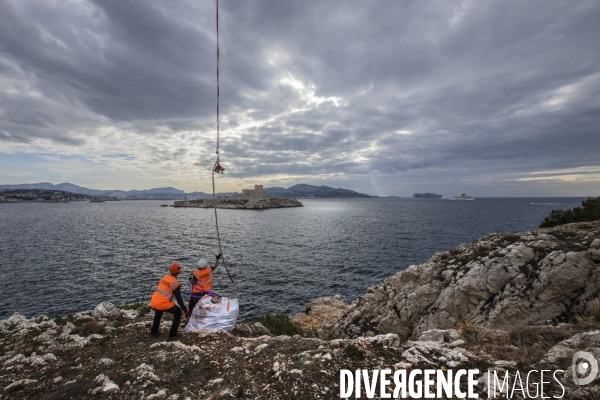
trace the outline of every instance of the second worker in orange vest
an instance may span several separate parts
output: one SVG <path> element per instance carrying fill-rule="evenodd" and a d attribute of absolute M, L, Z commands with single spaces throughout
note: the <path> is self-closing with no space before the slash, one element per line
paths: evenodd
<path fill-rule="evenodd" d="M 198 267 L 192 274 L 190 278 L 190 282 L 192 286 L 192 290 L 188 306 L 190 314 L 193 310 L 193 309 L 199 300 L 206 294 L 211 294 L 211 290 L 213 285 L 213 272 L 218 266 L 219 260 L 222 254 L 218 254 L 214 265 L 210 267 L 205 259 L 200 259 L 198 263 Z"/>
<path fill-rule="evenodd" d="M 155 336 L 159 336 L 159 327 L 163 312 L 173 313 L 173 320 L 169 334 L 168 340 L 173 340 L 179 337 L 178 333 L 178 329 L 182 313 L 182 309 L 189 318 L 190 314 L 185 305 L 181 296 L 181 283 L 177 280 L 177 276 L 181 273 L 181 266 L 177 263 L 172 263 L 169 270 L 170 275 L 164 276 L 159 282 L 158 286 L 151 299 L 149 306 L 155 310 L 155 314 L 153 324 L 151 330 L 151 335 Z M 175 299 L 179 305 L 181 309 L 175 305 Z"/>

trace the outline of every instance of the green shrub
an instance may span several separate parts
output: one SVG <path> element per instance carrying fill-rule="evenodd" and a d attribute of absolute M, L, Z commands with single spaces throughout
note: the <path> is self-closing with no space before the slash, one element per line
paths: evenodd
<path fill-rule="evenodd" d="M 349 359 L 356 360 L 361 360 L 365 359 L 365 353 L 355 345 L 351 344 L 344 348 L 344 353 Z"/>
<path fill-rule="evenodd" d="M 282 312 L 274 315 L 266 313 L 257 319 L 257 322 L 259 322 L 264 326 L 274 335 L 287 335 L 292 336 L 297 334 L 299 335 L 303 335 L 303 330 L 292 322 L 292 321 L 288 314 Z"/>
<path fill-rule="evenodd" d="M 149 313 L 150 309 L 147 303 L 143 302 L 137 302 L 129 304 L 128 304 L 118 307 L 124 310 L 134 310 L 138 312 L 138 317 L 142 317 Z"/>
<path fill-rule="evenodd" d="M 600 220 L 600 197 L 598 198 L 589 198 L 586 200 L 582 201 L 582 206 L 566 210 L 552 210 L 550 214 L 544 219 L 540 225 L 540 228 L 547 228 L 575 222 L 588 222 Z"/>

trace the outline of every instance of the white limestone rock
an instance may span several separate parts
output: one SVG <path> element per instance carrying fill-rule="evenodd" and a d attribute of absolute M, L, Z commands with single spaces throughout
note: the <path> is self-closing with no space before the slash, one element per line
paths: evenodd
<path fill-rule="evenodd" d="M 411 266 L 404 271 L 392 276 L 357 299 L 337 318 L 322 325 L 322 330 L 338 337 L 354 338 L 387 333 L 394 333 L 403 341 L 421 337 L 425 340 L 442 341 L 442 334 L 431 330 L 446 330 L 455 328 L 460 321 L 470 322 L 480 327 L 502 330 L 516 326 L 543 325 L 550 321 L 572 315 L 589 313 L 588 305 L 600 291 L 600 251 L 592 246 L 599 239 L 597 233 L 600 221 L 583 225 L 573 224 L 515 235 L 503 235 L 493 234 L 472 243 L 464 244 L 449 252 L 438 253 L 421 265 Z M 580 243 L 590 243 L 589 247 L 578 245 L 573 238 L 574 233 L 584 235 Z M 443 338 L 444 342 L 457 341 L 459 337 Z M 548 242 L 540 247 L 540 241 Z"/>
<path fill-rule="evenodd" d="M 138 379 L 143 380 L 158 382 L 160 381 L 160 378 L 155 374 L 153 366 L 143 363 L 136 368 L 131 372 L 135 372 Z"/>
<path fill-rule="evenodd" d="M 25 356 L 22 354 L 17 354 L 17 355 L 7 360 L 3 363 L 4 366 L 8 366 L 16 364 L 22 364 L 29 363 L 29 358 Z"/>
<path fill-rule="evenodd" d="M 120 312 L 125 318 L 130 319 L 134 319 L 138 317 L 138 311 L 134 310 L 119 310 Z"/>
<path fill-rule="evenodd" d="M 253 336 L 254 335 L 263 335 L 272 336 L 270 331 L 259 322 L 256 322 L 250 326 L 252 331 Z"/>
<path fill-rule="evenodd" d="M 433 329 L 422 333 L 419 337 L 418 341 L 428 341 L 441 342 L 452 343 L 460 339 L 460 333 L 454 329 L 449 329 L 443 330 L 437 329 Z"/>
<path fill-rule="evenodd" d="M 255 349 L 255 354 L 258 354 L 268 347 L 268 344 L 264 343 L 260 345 L 258 345 Z"/>
<path fill-rule="evenodd" d="M 341 296 L 337 295 L 333 297 L 326 297 L 317 299 L 307 304 L 305 314 L 296 314 L 292 319 L 292 321 L 303 329 L 316 328 L 320 328 L 323 323 L 337 319 L 342 313 L 348 309 L 349 305 L 342 300 Z M 383 298 L 383 293 L 377 289 L 377 294 Z"/>
<path fill-rule="evenodd" d="M 15 381 L 10 384 L 4 388 L 4 393 L 8 393 L 12 391 L 35 383 L 39 381 L 35 379 L 21 379 L 16 381 Z"/>
<path fill-rule="evenodd" d="M 97 305 L 92 312 L 93 317 L 97 319 L 115 317 L 121 314 L 121 311 L 111 302 L 106 301 Z"/>
<path fill-rule="evenodd" d="M 600 359 L 600 330 L 596 330 L 577 334 L 570 338 L 562 341 L 557 344 L 550 349 L 543 358 L 542 363 L 554 366 L 561 366 L 566 367 L 570 366 L 573 355 L 576 351 L 585 351 L 592 354 L 598 359 Z"/>
<path fill-rule="evenodd" d="M 101 385 L 91 391 L 91 394 L 95 394 L 101 392 L 107 394 L 119 392 L 120 389 L 118 385 L 112 381 L 104 374 L 100 374 L 95 378 L 94 383 Z"/>
<path fill-rule="evenodd" d="M 165 389 L 161 389 L 156 393 L 152 394 L 147 397 L 146 396 L 146 400 L 151 400 L 155 399 L 157 400 L 161 399 L 165 399 L 167 395 L 167 393 Z"/>
<path fill-rule="evenodd" d="M 224 384 L 225 382 L 223 378 L 215 378 L 217 379 L 210 380 L 205 386 L 205 388 L 216 388 Z"/>

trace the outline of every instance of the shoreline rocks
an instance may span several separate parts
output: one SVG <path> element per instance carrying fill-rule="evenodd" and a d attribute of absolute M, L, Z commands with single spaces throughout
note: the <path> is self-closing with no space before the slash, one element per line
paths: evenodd
<path fill-rule="evenodd" d="M 241 199 L 226 197 L 228 198 L 218 198 L 216 208 L 225 209 L 261 209 L 280 208 L 303 207 L 303 204 L 295 198 L 277 197 L 272 197 Z M 174 208 L 213 208 L 213 199 L 204 199 L 202 200 L 193 200 L 186 204 L 182 202 L 175 202 Z"/>
<path fill-rule="evenodd" d="M 564 322 L 589 312 L 592 307 L 600 308 L 598 297 L 600 293 L 600 222 L 574 224 L 507 235 L 492 234 L 451 251 L 438 253 L 425 263 L 411 267 L 385 280 L 383 284 L 368 289 L 367 294 L 358 298 L 339 318 L 327 322 L 322 328 L 337 337 L 357 337 L 369 334 L 396 333 L 404 340 L 414 339 L 429 329 L 450 329 L 462 322 L 468 322 L 481 327 L 494 329 Z"/>
<path fill-rule="evenodd" d="M 303 329 L 318 329 L 326 322 L 330 321 L 337 318 L 342 315 L 342 313 L 348 309 L 349 305 L 342 300 L 341 296 L 337 295 L 338 296 L 321 298 L 307 304 L 305 314 L 297 314 L 292 318 L 292 322 L 296 324 Z"/>
<path fill-rule="evenodd" d="M 261 209 L 280 208 L 303 207 L 303 204 L 295 198 L 275 197 L 268 197 L 264 198 L 252 198 L 247 200 L 243 199 L 221 199 L 217 204 L 216 208 L 229 209 Z M 205 202 L 205 204 L 201 207 L 208 208 L 212 207 L 212 201 Z"/>

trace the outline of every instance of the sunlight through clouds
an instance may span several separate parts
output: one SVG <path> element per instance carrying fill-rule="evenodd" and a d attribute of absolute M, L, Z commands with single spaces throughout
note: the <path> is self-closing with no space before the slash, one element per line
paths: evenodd
<path fill-rule="evenodd" d="M 220 107 L 221 161 L 226 170 L 219 183 L 224 190 L 236 190 L 240 184 L 289 185 L 300 183 L 324 184 L 399 196 L 420 192 L 455 193 L 458 186 L 475 195 L 585 195 L 597 193 L 600 139 L 600 53 L 595 51 L 600 35 L 594 16 L 600 13 L 600 5 L 593 2 L 567 3 L 452 0 L 443 4 L 351 1 L 334 3 L 311 0 L 303 2 L 220 2 Z M 4 0 L 0 6 L 0 184 L 12 184 L 59 179 L 100 189 L 140 189 L 170 185 L 189 191 L 208 191 L 216 144 L 216 44 L 214 4 L 184 0 L 129 2 L 92 0 L 37 2 L 30 0 Z"/>

